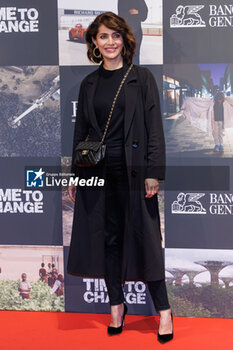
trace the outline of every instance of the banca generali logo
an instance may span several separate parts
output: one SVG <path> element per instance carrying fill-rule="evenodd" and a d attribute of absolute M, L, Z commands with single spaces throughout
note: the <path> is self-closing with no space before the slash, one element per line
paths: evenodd
<path fill-rule="evenodd" d="M 206 214 L 206 210 L 203 206 L 199 199 L 206 195 L 203 193 L 184 193 L 182 192 L 178 194 L 177 199 L 172 203 L 171 208 L 172 214 Z"/>
<path fill-rule="evenodd" d="M 205 7 L 203 6 L 205 5 L 191 5 L 185 6 L 179 5 L 176 9 L 176 13 L 171 16 L 170 21 L 170 27 L 173 28 L 194 27 L 206 27 L 206 24 L 198 12 Z"/>

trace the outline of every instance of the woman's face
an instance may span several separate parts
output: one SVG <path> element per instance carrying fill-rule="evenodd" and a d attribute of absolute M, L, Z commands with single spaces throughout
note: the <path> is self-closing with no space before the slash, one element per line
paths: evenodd
<path fill-rule="evenodd" d="M 109 28 L 102 24 L 99 28 L 98 32 L 96 36 L 96 41 L 94 38 L 92 39 L 95 45 L 99 50 L 105 60 L 118 60 L 124 45 L 123 38 L 121 34 Z"/>

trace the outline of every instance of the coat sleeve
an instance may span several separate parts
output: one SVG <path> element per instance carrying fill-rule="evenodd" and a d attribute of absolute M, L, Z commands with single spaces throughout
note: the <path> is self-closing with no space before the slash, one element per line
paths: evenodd
<path fill-rule="evenodd" d="M 85 140 L 88 134 L 89 126 L 84 114 L 84 102 L 85 88 L 85 84 L 83 80 L 82 82 L 79 90 L 78 103 L 74 131 L 73 142 L 72 155 L 71 172 L 76 174 L 77 170 L 77 168 L 74 163 L 75 153 L 75 149 L 78 143 L 79 142 Z"/>
<path fill-rule="evenodd" d="M 139 12 L 138 15 L 136 15 L 141 22 L 145 21 L 147 18 L 148 12 L 148 8 L 146 4 L 145 0 L 139 0 L 137 3 L 136 10 L 137 8 Z"/>
<path fill-rule="evenodd" d="M 145 87 L 145 102 L 144 106 L 145 110 L 145 124 L 147 136 L 147 157 L 146 178 L 157 178 L 160 180 L 165 180 L 165 141 L 162 120 L 160 106 L 159 91 L 155 80 L 151 72 L 145 68 L 147 75 Z"/>

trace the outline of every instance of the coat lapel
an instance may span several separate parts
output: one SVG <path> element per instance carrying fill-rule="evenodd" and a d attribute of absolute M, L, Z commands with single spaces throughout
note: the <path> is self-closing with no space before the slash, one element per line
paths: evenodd
<path fill-rule="evenodd" d="M 98 80 L 99 70 L 97 70 L 88 78 L 86 87 L 87 95 L 87 100 L 88 104 L 87 109 L 88 107 L 88 113 L 89 119 L 93 127 L 96 131 L 100 138 L 101 140 L 102 136 L 102 133 L 98 124 L 95 112 L 94 105 L 94 99 L 95 91 L 97 86 Z"/>
<path fill-rule="evenodd" d="M 133 118 L 137 100 L 138 86 L 138 79 L 134 69 L 132 68 L 124 84 L 125 102 L 125 107 L 124 128 L 124 138 L 126 142 L 127 137 Z"/>

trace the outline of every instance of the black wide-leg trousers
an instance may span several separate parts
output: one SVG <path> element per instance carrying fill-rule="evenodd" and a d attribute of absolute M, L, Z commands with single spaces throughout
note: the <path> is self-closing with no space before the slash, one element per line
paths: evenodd
<path fill-rule="evenodd" d="M 105 233 L 105 281 L 108 292 L 110 303 L 110 305 L 117 305 L 124 302 L 123 286 L 121 281 L 122 259 L 123 250 L 124 228 L 127 199 L 128 185 L 126 168 L 124 165 L 106 166 L 106 176 L 105 181 L 106 191 L 106 210 Z M 165 279 L 157 281 L 148 281 L 147 284 L 156 311 L 169 309 L 170 307 L 167 294 Z"/>

